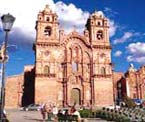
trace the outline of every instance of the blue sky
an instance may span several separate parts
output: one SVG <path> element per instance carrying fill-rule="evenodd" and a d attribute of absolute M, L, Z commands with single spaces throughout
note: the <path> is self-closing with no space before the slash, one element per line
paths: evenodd
<path fill-rule="evenodd" d="M 25 65 L 29 65 L 34 64 L 35 60 L 34 57 L 34 53 L 32 49 L 32 46 L 35 40 L 35 22 L 37 18 L 37 15 L 40 10 L 43 10 L 46 4 L 49 4 L 52 9 L 57 13 L 59 17 L 59 21 L 61 25 L 61 28 L 63 28 L 67 31 L 72 31 L 74 24 L 81 33 L 84 28 L 84 25 L 89 15 L 96 10 L 98 11 L 102 11 L 106 17 L 108 17 L 110 21 L 110 40 L 112 47 L 112 62 L 114 63 L 114 67 L 115 71 L 120 71 L 125 73 L 128 68 L 130 63 L 133 63 L 136 69 L 145 64 L 145 16 L 144 11 L 145 13 L 145 1 L 143 0 L 84 0 L 60 0 L 62 1 L 54 0 L 27 0 L 23 1 L 17 0 L 6 0 L 4 1 L 0 1 L 0 16 L 6 13 L 10 13 L 16 17 L 16 20 L 12 29 L 9 36 L 9 45 L 8 50 L 9 60 L 7 64 L 6 74 L 7 76 L 23 73 L 24 67 Z M 0 45 L 4 39 L 4 33 L 0 25 Z"/>

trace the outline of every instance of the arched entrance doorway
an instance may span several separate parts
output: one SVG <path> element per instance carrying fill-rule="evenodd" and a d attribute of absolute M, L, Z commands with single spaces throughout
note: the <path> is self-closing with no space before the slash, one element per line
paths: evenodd
<path fill-rule="evenodd" d="M 75 104 L 76 105 L 80 105 L 81 101 L 80 103 L 81 99 L 80 89 L 76 88 L 73 88 L 71 91 L 71 104 L 74 105 Z"/>

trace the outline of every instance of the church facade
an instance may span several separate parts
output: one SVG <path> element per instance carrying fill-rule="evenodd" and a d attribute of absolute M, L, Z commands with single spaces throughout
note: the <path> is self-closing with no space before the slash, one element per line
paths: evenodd
<path fill-rule="evenodd" d="M 116 85 L 118 90 L 117 89 L 117 93 L 116 95 L 118 99 L 122 99 L 126 96 L 130 97 L 128 98 L 137 99 L 143 99 L 144 101 L 145 97 L 145 66 L 141 66 L 139 70 L 136 70 L 133 65 L 134 64 L 131 64 L 128 70 L 124 75 L 122 78 L 120 78 Z"/>
<path fill-rule="evenodd" d="M 63 30 L 59 29 L 58 17 L 56 13 L 52 12 L 48 5 L 44 10 L 38 13 L 38 16 L 36 26 L 36 40 L 33 49 L 35 53 L 35 65 L 28 65 L 24 67 L 24 73 L 19 75 L 7 77 L 6 85 L 5 90 L 5 106 L 13 108 L 16 107 L 25 106 L 34 103 L 51 103 L 56 104 L 62 106 L 73 105 L 75 104 L 83 106 L 106 106 L 113 105 L 115 100 L 122 99 L 126 96 L 130 97 L 132 99 L 134 98 L 145 99 L 145 66 L 143 66 L 139 69 L 137 71 L 131 63 L 129 70 L 125 74 L 121 72 L 115 72 L 112 70 L 111 51 L 111 47 L 109 39 L 109 26 L 108 19 L 104 17 L 101 13 L 97 12 L 92 13 L 88 19 L 86 23 L 85 29 L 83 34 L 78 33 L 75 29 L 71 32 L 67 34 Z"/>
<path fill-rule="evenodd" d="M 79 34 L 75 29 L 67 35 L 63 30 L 59 29 L 58 17 L 56 13 L 52 12 L 48 5 L 47 5 L 43 11 L 39 12 L 36 25 L 36 40 L 34 48 L 35 54 L 35 79 L 34 77 L 35 83 L 35 95 L 34 99 L 35 103 L 52 102 L 63 106 L 77 104 L 81 105 L 85 105 L 104 106 L 113 105 L 113 82 L 111 56 L 111 47 L 109 39 L 109 26 L 108 19 L 98 12 L 91 14 L 86 23 L 86 27 L 83 34 Z"/>

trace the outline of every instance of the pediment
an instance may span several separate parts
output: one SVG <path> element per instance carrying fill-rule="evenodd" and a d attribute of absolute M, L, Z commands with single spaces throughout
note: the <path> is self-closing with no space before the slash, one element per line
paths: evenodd
<path fill-rule="evenodd" d="M 90 44 L 85 37 L 81 35 L 77 32 L 75 31 L 73 31 L 67 35 L 66 36 L 63 42 L 64 45 L 65 43 L 65 45 L 69 42 L 75 40 L 81 41 L 82 43 L 88 47 L 90 46 Z"/>

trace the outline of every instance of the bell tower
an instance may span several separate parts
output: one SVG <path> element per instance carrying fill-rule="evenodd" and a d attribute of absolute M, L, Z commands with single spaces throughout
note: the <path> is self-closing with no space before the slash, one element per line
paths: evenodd
<path fill-rule="evenodd" d="M 35 64 L 36 62 L 36 75 L 45 75 L 46 73 L 46 72 L 50 75 L 50 62 L 52 55 L 52 49 L 56 49 L 58 47 L 59 43 L 59 30 L 57 17 L 56 13 L 53 13 L 51 9 L 50 10 L 49 5 L 46 5 L 44 9 L 44 10 L 39 12 L 36 24 L 36 34 L 35 51 L 36 55 L 35 56 L 36 60 Z M 53 73 L 55 72 L 51 73 L 51 74 L 55 74 Z M 44 70 L 47 69 L 46 71 Z M 52 68 L 51 69 L 52 71 Z"/>
<path fill-rule="evenodd" d="M 98 11 L 96 11 L 90 15 L 86 24 L 86 29 L 89 33 L 89 39 L 92 56 L 92 62 L 91 79 L 93 82 L 91 86 L 92 90 L 92 99 L 93 103 L 98 104 L 100 104 L 99 103 L 98 96 L 100 100 L 104 98 L 106 99 L 104 100 L 109 102 L 108 103 L 112 104 L 113 102 L 113 91 L 112 72 L 111 53 L 111 47 L 109 37 L 109 26 L 108 19 L 104 16 L 102 12 Z M 102 94 L 105 90 L 107 94 L 108 93 L 109 98 L 105 98 L 105 94 Z M 100 86 L 104 86 L 104 84 L 107 86 L 103 87 L 102 88 L 101 90 L 98 90 Z M 105 101 L 104 104 L 106 104 Z"/>
<path fill-rule="evenodd" d="M 109 45 L 109 27 L 107 18 L 105 18 L 102 12 L 98 11 L 99 12 L 95 11 L 92 15 L 91 14 L 87 22 L 86 27 L 89 32 L 90 42 L 92 45 Z"/>
<path fill-rule="evenodd" d="M 36 24 L 36 38 L 34 50 L 35 50 L 35 102 L 38 103 L 43 101 L 47 101 L 49 99 L 47 98 L 48 96 L 51 100 L 55 100 L 54 94 L 53 96 L 52 93 L 54 93 L 53 89 L 50 89 L 51 87 L 49 84 L 53 84 L 51 82 L 55 82 L 53 81 L 56 80 L 56 73 L 57 69 L 56 61 L 56 57 L 54 53 L 58 51 L 59 45 L 59 26 L 56 13 L 52 12 L 52 11 L 47 4 L 42 12 L 41 10 L 38 14 L 38 16 Z M 42 89 L 41 84 L 45 84 Z M 48 92 L 48 86 L 50 86 L 50 88 L 49 87 L 50 92 Z M 54 87 L 56 87 L 56 84 L 54 84 L 53 83 Z M 46 96 L 42 96 L 42 94 L 45 94 Z"/>
<path fill-rule="evenodd" d="M 94 66 L 94 72 L 93 74 L 105 76 L 106 75 L 110 75 L 112 74 L 111 57 L 111 47 L 109 37 L 109 25 L 108 21 L 109 21 L 103 14 L 101 11 L 95 11 L 95 12 L 91 14 L 88 20 L 86 26 L 87 31 L 88 29 L 89 35 L 89 41 L 91 46 L 90 46 L 92 50 L 93 60 Z"/>
<path fill-rule="evenodd" d="M 58 27 L 59 24 L 58 23 L 57 17 L 56 13 L 53 13 L 51 9 L 50 10 L 49 5 L 46 5 L 45 9 L 41 12 L 39 12 L 36 24 L 36 42 L 40 43 L 38 42 L 53 43 L 58 43 L 59 34 L 57 33 L 59 32 Z"/>

